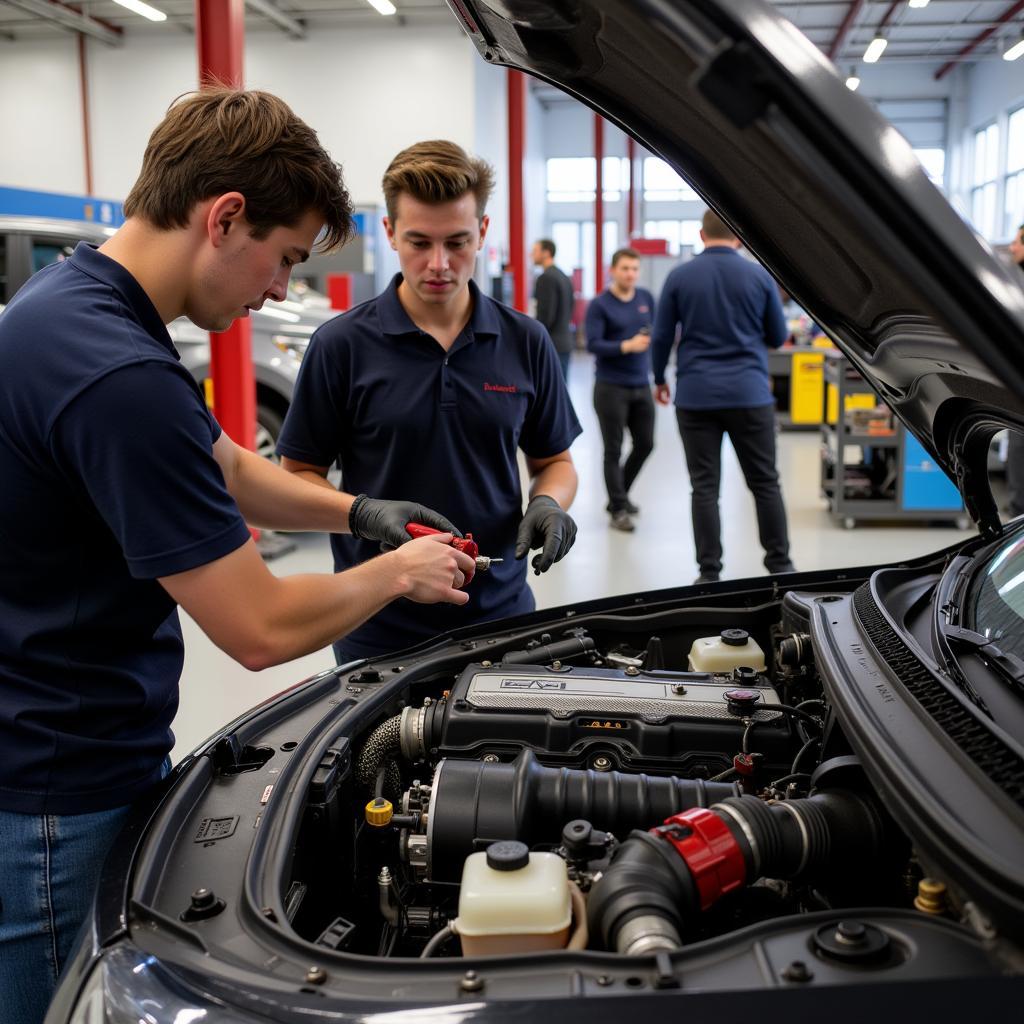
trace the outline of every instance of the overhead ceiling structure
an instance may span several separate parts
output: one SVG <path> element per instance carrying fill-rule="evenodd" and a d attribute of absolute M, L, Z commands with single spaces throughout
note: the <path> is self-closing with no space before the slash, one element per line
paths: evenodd
<path fill-rule="evenodd" d="M 962 63 L 998 59 L 1024 31 L 1024 0 L 773 0 L 776 6 L 836 63 L 844 67 L 861 60 L 870 42 L 878 35 L 887 40 L 883 60 L 936 64 L 938 78 Z M 151 6 L 167 17 L 161 23 L 150 22 L 113 0 L 81 0 L 75 3 L 58 0 L 0 0 L 0 39 L 36 38 L 78 31 L 112 45 L 122 45 L 129 35 L 171 30 L 193 32 L 195 0 L 152 0 Z M 397 13 L 384 18 L 375 7 L 389 4 L 389 0 L 245 0 L 247 32 L 275 31 L 296 39 L 314 30 L 332 27 L 401 26 L 454 23 L 443 0 L 392 0 Z"/>

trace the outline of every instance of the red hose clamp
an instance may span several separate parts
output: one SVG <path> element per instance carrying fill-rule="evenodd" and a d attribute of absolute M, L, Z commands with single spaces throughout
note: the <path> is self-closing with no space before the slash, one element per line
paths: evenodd
<path fill-rule="evenodd" d="M 672 816 L 651 832 L 669 841 L 684 861 L 693 878 L 699 895 L 701 910 L 706 910 L 724 895 L 745 884 L 746 865 L 742 849 L 722 818 L 711 809 L 696 808 Z"/>

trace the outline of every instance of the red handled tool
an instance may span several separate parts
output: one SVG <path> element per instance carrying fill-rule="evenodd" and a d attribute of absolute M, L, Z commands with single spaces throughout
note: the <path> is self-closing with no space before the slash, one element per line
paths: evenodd
<path fill-rule="evenodd" d="M 480 555 L 478 546 L 470 533 L 463 538 L 453 537 L 450 545 L 473 558 L 475 563 L 475 571 L 485 572 L 494 564 L 502 562 L 502 558 L 492 558 Z M 411 522 L 406 525 L 406 532 L 414 538 L 440 534 L 442 531 L 417 523 Z M 472 580 L 472 573 L 465 581 L 467 585 Z"/>

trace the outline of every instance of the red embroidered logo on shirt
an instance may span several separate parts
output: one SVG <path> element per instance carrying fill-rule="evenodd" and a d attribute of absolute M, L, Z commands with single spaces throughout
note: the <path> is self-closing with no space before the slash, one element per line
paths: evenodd
<path fill-rule="evenodd" d="M 485 382 L 483 385 L 483 391 L 491 391 L 509 393 L 517 393 L 517 387 L 514 385 L 501 385 Z"/>

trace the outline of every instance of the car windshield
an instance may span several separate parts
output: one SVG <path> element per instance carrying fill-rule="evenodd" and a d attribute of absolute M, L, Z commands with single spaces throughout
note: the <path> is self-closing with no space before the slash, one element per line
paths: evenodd
<path fill-rule="evenodd" d="M 1024 659 L 1024 629 L 1021 624 L 1024 619 L 1024 535 L 1018 534 L 999 547 L 976 574 L 968 604 L 970 628 L 992 640 L 1006 653 L 1012 653 Z"/>

